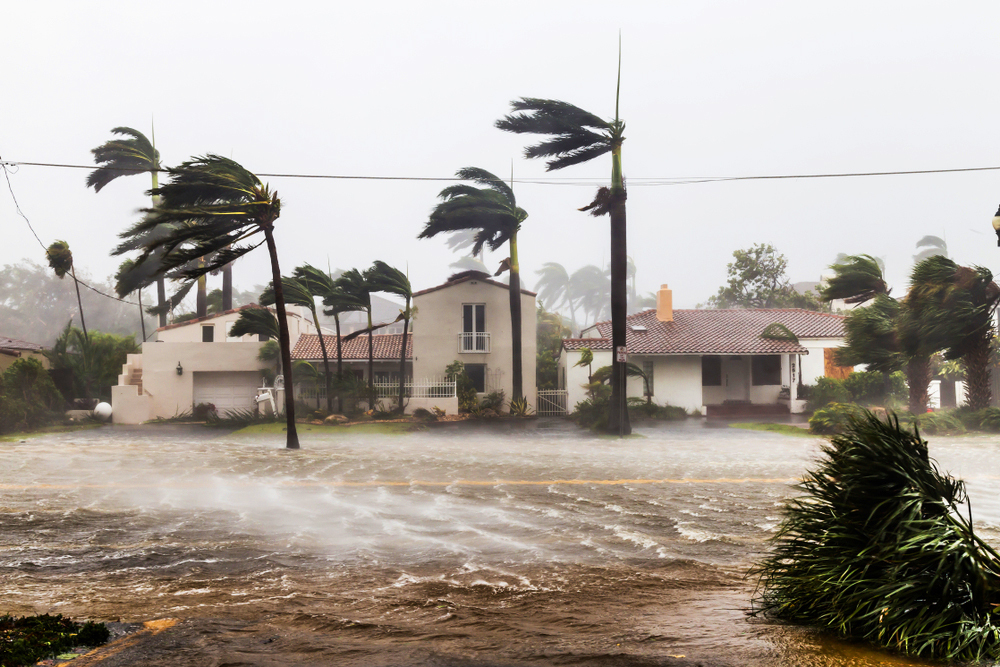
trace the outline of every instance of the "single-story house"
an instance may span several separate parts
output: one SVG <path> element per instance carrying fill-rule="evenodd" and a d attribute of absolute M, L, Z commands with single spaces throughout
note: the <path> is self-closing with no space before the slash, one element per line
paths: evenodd
<path fill-rule="evenodd" d="M 0 373 L 2 373 L 14 363 L 18 358 L 34 358 L 40 361 L 45 369 L 49 369 L 49 362 L 43 353 L 45 348 L 37 344 L 21 340 L 0 336 Z"/>
<path fill-rule="evenodd" d="M 718 309 L 673 310 L 671 291 L 664 284 L 657 295 L 657 308 L 630 315 L 627 320 L 626 337 L 628 360 L 646 373 L 649 385 L 640 378 L 628 378 L 627 396 L 650 397 L 653 402 L 714 414 L 780 411 L 802 412 L 805 402 L 797 399 L 798 384 L 813 384 L 821 376 L 843 377 L 850 369 L 835 365 L 832 351 L 844 343 L 843 316 L 800 309 Z M 589 369 L 578 364 L 583 347 L 593 351 L 592 371 L 612 363 L 611 321 L 605 321 L 581 331 L 581 338 L 563 340 L 558 364 L 560 389 L 566 389 L 569 409 L 585 398 Z"/>

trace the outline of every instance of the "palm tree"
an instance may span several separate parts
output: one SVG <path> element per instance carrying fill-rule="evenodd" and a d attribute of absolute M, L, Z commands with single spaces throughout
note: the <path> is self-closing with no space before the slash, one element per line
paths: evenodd
<path fill-rule="evenodd" d="M 579 296 L 578 304 L 587 316 L 586 325 L 591 326 L 597 322 L 607 319 L 611 285 L 605 272 L 595 265 L 586 265 L 574 272 L 571 276 L 573 292 Z"/>
<path fill-rule="evenodd" d="M 282 277 L 282 288 L 286 303 L 305 307 L 311 312 L 318 335 L 324 364 L 324 371 L 326 375 L 326 392 L 327 412 L 332 413 L 332 399 L 330 385 L 330 376 L 329 361 L 325 342 L 319 321 L 315 301 L 315 294 L 309 284 L 295 277 Z M 264 306 L 269 306 L 275 304 L 275 296 L 273 284 L 269 284 L 260 296 L 259 303 Z"/>
<path fill-rule="evenodd" d="M 145 233 L 163 224 L 169 230 L 164 237 L 151 241 L 136 262 L 141 264 L 160 248 L 163 252 L 157 271 L 164 273 L 176 269 L 189 280 L 224 266 L 265 243 L 270 256 L 279 328 L 279 340 L 286 390 L 287 448 L 298 449 L 299 445 L 294 417 L 294 404 L 290 341 L 279 263 L 273 233 L 274 224 L 280 214 L 280 198 L 253 174 L 231 159 L 216 155 L 208 155 L 190 160 L 167 170 L 171 177 L 170 183 L 149 192 L 162 198 L 159 206 L 144 210 L 145 218 L 122 234 L 123 238 Z M 189 268 L 182 268 L 198 258 L 209 258 L 203 265 Z M 257 234 L 263 235 L 263 240 L 254 239 Z"/>
<path fill-rule="evenodd" d="M 154 141 L 150 141 L 144 134 L 132 128 L 126 127 L 115 127 L 111 133 L 130 138 L 113 139 L 92 150 L 95 161 L 100 166 L 88 175 L 86 185 L 98 192 L 115 179 L 121 176 L 150 172 L 153 190 L 158 188 L 158 173 L 161 168 L 159 152 L 155 148 Z M 166 326 L 166 307 L 165 279 L 162 275 L 156 278 L 159 319 L 159 326 Z M 158 203 L 156 195 L 153 199 L 154 208 Z"/>
<path fill-rule="evenodd" d="M 129 292 L 121 293 L 120 288 L 123 284 L 123 276 L 125 276 L 134 270 L 135 262 L 131 259 L 127 259 L 122 262 L 116 275 L 116 288 L 119 298 L 123 298 Z M 143 343 L 146 339 L 146 335 L 144 315 L 141 299 L 141 289 L 146 285 L 141 285 L 134 290 L 137 295 L 140 316 L 140 320 Z"/>
<path fill-rule="evenodd" d="M 341 313 L 364 310 L 364 304 L 352 295 L 344 291 L 329 274 L 324 274 L 331 283 L 322 290 L 322 295 L 324 307 L 324 315 L 334 317 L 337 347 L 337 375 L 338 385 L 344 381 L 343 371 L 343 359 L 342 346 L 343 340 L 341 334 L 339 317 Z M 338 411 L 342 409 L 342 402 L 338 389 Z"/>
<path fill-rule="evenodd" d="M 891 292 L 884 279 L 884 270 L 877 259 L 869 255 L 838 256 L 836 262 L 830 267 L 836 274 L 819 290 L 820 298 L 824 301 L 829 302 L 836 299 L 842 299 L 849 304 L 863 304 L 880 294 L 887 295 Z"/>
<path fill-rule="evenodd" d="M 926 235 L 919 240 L 916 244 L 917 249 L 923 248 L 913 258 L 915 263 L 919 263 L 926 259 L 935 256 L 941 256 L 948 257 L 947 243 L 944 238 L 932 235 Z"/>
<path fill-rule="evenodd" d="M 577 298 L 577 293 L 574 289 L 570 276 L 562 265 L 554 262 L 547 262 L 535 273 L 540 276 L 538 284 L 538 298 L 541 303 L 554 310 L 564 305 L 569 308 L 570 319 L 573 331 L 578 331 L 575 315 L 575 302 Z"/>
<path fill-rule="evenodd" d="M 371 307 L 371 285 L 369 281 L 369 270 L 363 273 L 357 269 L 350 269 L 342 274 L 335 282 L 335 287 L 348 297 L 347 304 L 353 304 L 348 310 L 362 310 L 366 312 L 368 324 L 368 408 L 373 409 L 375 405 L 373 346 L 373 327 Z M 338 324 L 338 356 L 340 353 L 340 337 Z"/>
<path fill-rule="evenodd" d="M 616 92 L 615 120 L 608 121 L 568 103 L 551 99 L 523 98 L 510 103 L 514 112 L 495 122 L 498 129 L 511 132 L 550 135 L 549 139 L 526 149 L 525 154 L 527 158 L 548 157 L 547 170 L 551 171 L 588 161 L 610 152 L 612 156 L 611 189 L 601 188 L 592 204 L 584 208 L 594 215 L 610 215 L 612 344 L 615 350 L 625 350 L 626 343 L 627 285 L 626 192 L 622 169 L 621 153 L 625 124 L 618 115 L 618 96 Z M 631 433 L 626 401 L 626 376 L 624 363 L 615 354 L 613 365 L 612 386 L 608 431 L 622 435 Z M 619 64 L 619 90 L 620 94 L 620 68 Z"/>
<path fill-rule="evenodd" d="M 49 265 L 61 280 L 68 272 L 73 279 L 76 291 L 81 318 L 81 324 L 85 338 L 89 338 L 87 333 L 79 288 L 79 283 L 75 276 L 72 253 L 68 245 L 65 241 L 54 241 L 46 250 L 46 255 Z"/>
<path fill-rule="evenodd" d="M 917 264 L 911 276 L 911 287 L 907 299 L 912 315 L 912 327 L 935 349 L 944 350 L 946 360 L 960 359 L 965 372 L 966 400 L 970 408 L 977 410 L 987 407 L 991 404 L 990 355 L 994 335 L 993 314 L 1000 302 L 1000 288 L 993 281 L 992 273 L 984 267 L 961 267 L 943 255 L 935 255 Z"/>
<path fill-rule="evenodd" d="M 520 400 L 523 396 L 521 297 L 517 242 L 517 234 L 523 221 L 527 218 L 527 213 L 517 205 L 512 188 L 492 173 L 476 167 L 466 167 L 457 172 L 457 177 L 485 186 L 480 188 L 465 184 L 449 186 L 440 192 L 439 197 L 442 201 L 435 207 L 418 238 L 430 238 L 440 233 L 476 229 L 472 254 L 478 254 L 486 244 L 494 251 L 507 242 L 509 249 L 509 297 L 512 331 L 512 400 Z M 506 262 L 497 275 L 506 268 Z"/>
<path fill-rule="evenodd" d="M 332 413 L 332 403 L 331 374 L 329 368 L 329 357 L 324 336 L 318 321 L 315 309 L 315 297 L 323 298 L 325 303 L 327 298 L 335 298 L 336 291 L 333 280 L 330 274 L 326 273 L 307 263 L 296 268 L 293 273 L 294 278 L 300 282 L 313 297 L 312 311 L 314 315 L 324 361 L 325 382 L 327 401 L 327 412 Z M 339 311 L 334 315 L 336 324 L 337 338 L 338 365 L 337 374 L 339 381 L 342 370 L 342 352 L 339 327 Z M 324 314 L 330 314 L 327 310 Z"/>
<path fill-rule="evenodd" d="M 405 365 L 408 330 L 408 325 L 412 315 L 411 307 L 412 289 L 406 274 L 382 261 L 376 260 L 373 265 L 369 279 L 373 292 L 385 292 L 404 297 L 405 307 L 400 316 L 403 320 L 404 324 L 400 355 L 399 388 L 398 405 L 401 415 L 404 410 L 405 378 Z"/>

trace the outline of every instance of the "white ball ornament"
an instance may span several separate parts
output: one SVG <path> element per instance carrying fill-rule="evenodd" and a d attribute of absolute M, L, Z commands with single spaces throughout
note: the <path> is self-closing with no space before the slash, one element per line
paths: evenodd
<path fill-rule="evenodd" d="M 94 416 L 102 421 L 108 421 L 112 415 L 112 406 L 105 402 L 101 402 L 94 408 L 93 412 Z"/>

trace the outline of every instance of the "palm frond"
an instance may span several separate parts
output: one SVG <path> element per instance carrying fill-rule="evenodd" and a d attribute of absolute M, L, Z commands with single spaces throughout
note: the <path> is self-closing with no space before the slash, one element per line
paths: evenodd
<path fill-rule="evenodd" d="M 369 284 L 372 292 L 384 292 L 394 294 L 409 299 L 412 295 L 412 289 L 406 274 L 380 260 L 375 260 L 368 276 Z"/>
<path fill-rule="evenodd" d="M 71 251 L 67 242 L 59 240 L 52 243 L 46 250 L 46 256 L 50 269 L 51 267 L 61 280 L 66 274 L 72 270 L 73 264 L 73 256 Z"/>
<path fill-rule="evenodd" d="M 829 280 L 825 286 L 820 288 L 820 298 L 827 302 L 837 299 L 842 299 L 847 303 L 864 303 L 874 298 L 879 294 L 889 294 L 890 291 L 884 280 L 882 268 L 874 257 L 867 255 L 856 255 L 845 257 L 830 267 L 835 273 L 834 277 Z"/>
<path fill-rule="evenodd" d="M 238 318 L 233 324 L 227 335 L 231 337 L 239 337 L 249 334 L 267 336 L 275 340 L 279 339 L 279 324 L 276 316 L 271 310 L 261 307 L 252 307 L 242 309 Z"/>
<path fill-rule="evenodd" d="M 552 159 L 547 162 L 547 170 L 552 171 L 590 160 L 611 151 L 614 142 L 622 142 L 624 124 L 609 122 L 566 102 L 535 98 L 523 98 L 510 104 L 516 113 L 510 114 L 494 123 L 498 129 L 511 132 L 550 135 L 554 138 L 526 148 L 525 156 L 529 158 L 544 157 Z"/>
<path fill-rule="evenodd" d="M 93 187 L 97 193 L 110 182 L 121 176 L 153 171 L 160 168 L 159 153 L 142 133 L 129 127 L 115 127 L 111 133 L 130 137 L 125 139 L 113 139 L 92 150 L 96 164 L 101 165 L 87 176 L 86 187 Z"/>

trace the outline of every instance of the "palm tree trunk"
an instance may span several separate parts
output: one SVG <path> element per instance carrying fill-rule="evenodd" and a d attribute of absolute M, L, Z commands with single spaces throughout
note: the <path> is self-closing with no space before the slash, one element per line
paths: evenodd
<path fill-rule="evenodd" d="M 324 367 L 326 394 L 326 409 L 328 414 L 332 414 L 331 376 L 330 371 L 328 354 L 322 330 L 319 323 L 317 311 L 314 306 L 311 310 L 319 338 Z"/>
<path fill-rule="evenodd" d="M 82 327 L 85 339 L 89 341 L 89 337 L 87 332 L 79 287 L 79 284 L 75 276 L 75 269 L 71 264 L 70 270 L 74 283 L 78 300 L 78 305 L 81 318 L 81 327 Z"/>
<path fill-rule="evenodd" d="M 410 301 L 408 297 L 405 304 L 404 323 L 404 328 L 402 338 L 400 357 L 399 405 L 399 409 L 401 416 L 404 412 L 405 382 L 405 365 L 409 318 L 410 306 Z"/>
<path fill-rule="evenodd" d="M 930 362 L 928 357 L 913 357 L 907 363 L 906 371 L 909 388 L 909 409 L 912 414 L 917 415 L 927 413 L 928 387 L 930 379 Z"/>
<path fill-rule="evenodd" d="M 520 400 L 523 396 L 522 332 L 521 296 L 517 250 L 517 234 L 516 229 L 511 235 L 509 243 L 510 255 L 510 274 L 509 295 L 511 319 L 512 363 L 513 368 L 512 377 L 512 400 Z"/>
<path fill-rule="evenodd" d="M 971 409 L 977 410 L 989 407 L 992 401 L 991 378 L 989 365 L 991 335 L 982 335 L 962 358 L 961 363 L 965 372 L 965 392 L 966 402 Z"/>
<path fill-rule="evenodd" d="M 225 312 L 233 309 L 233 305 L 232 264 L 228 264 L 223 268 L 222 277 L 222 311 Z"/>
<path fill-rule="evenodd" d="M 165 278 L 161 275 L 157 277 L 157 307 L 160 311 L 158 317 L 159 323 L 159 327 L 163 327 L 167 325 L 167 310 L 165 306 L 167 300 L 166 295 Z M 155 169 L 150 172 L 152 180 L 152 190 L 158 189 L 158 173 Z M 152 203 L 154 208 L 158 206 L 160 198 L 154 195 L 152 198 Z"/>
<path fill-rule="evenodd" d="M 608 426 L 608 432 L 622 436 L 630 434 L 631 430 L 626 399 L 626 369 L 625 362 L 619 362 L 617 352 L 626 348 L 627 284 L 626 194 L 623 179 L 621 165 L 621 145 L 613 145 L 612 154 L 613 163 L 610 214 L 611 278 L 611 306 L 613 359 L 611 384 L 612 388 Z"/>
<path fill-rule="evenodd" d="M 338 313 L 334 313 L 335 325 L 337 340 L 337 364 L 338 394 L 337 398 L 338 404 L 338 413 L 343 413 L 343 399 L 341 394 L 343 378 L 341 333 Z"/>
<path fill-rule="evenodd" d="M 373 323 L 372 318 L 371 307 L 369 304 L 368 313 L 368 331 L 369 335 L 368 340 L 368 378 L 369 410 L 373 410 L 375 406 L 375 396 L 373 371 L 374 367 L 373 362 Z"/>
<path fill-rule="evenodd" d="M 137 290 L 138 305 L 139 303 L 140 319 L 141 329 L 144 343 L 146 339 L 146 335 L 144 319 L 144 314 L 141 299 L 141 288 Z"/>
<path fill-rule="evenodd" d="M 203 275 L 197 278 L 197 286 L 196 309 L 197 317 L 201 318 L 207 316 L 207 277 Z M 199 265 L 204 267 L 204 260 L 199 260 Z"/>
<path fill-rule="evenodd" d="M 279 331 L 280 356 L 282 363 L 284 378 L 286 424 L 286 449 L 300 449 L 296 427 L 294 411 L 294 391 L 290 350 L 290 337 L 284 300 L 282 283 L 275 243 L 271 225 L 265 225 L 264 231 L 271 262 L 275 301 L 278 319 Z"/>

